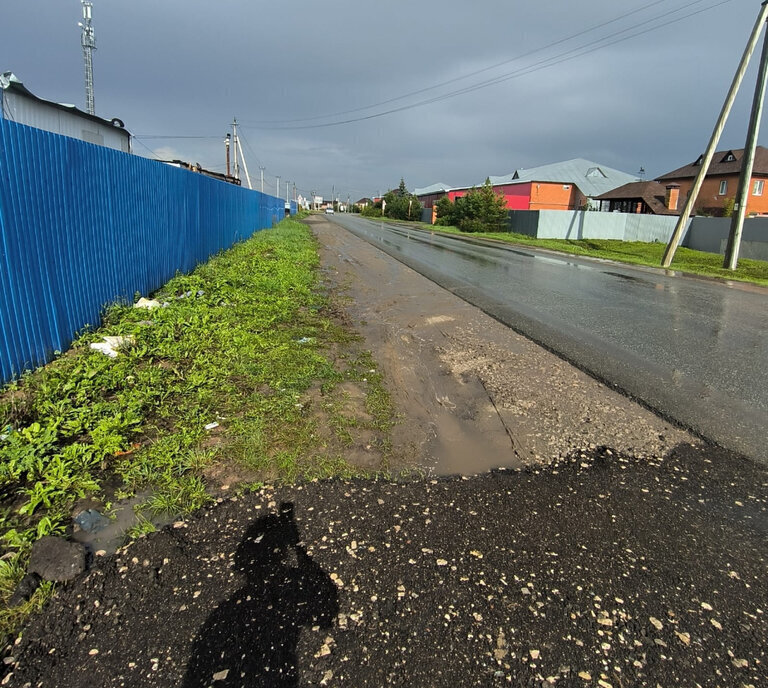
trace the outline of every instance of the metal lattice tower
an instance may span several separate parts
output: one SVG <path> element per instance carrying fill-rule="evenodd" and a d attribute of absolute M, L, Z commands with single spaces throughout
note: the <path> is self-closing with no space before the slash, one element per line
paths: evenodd
<path fill-rule="evenodd" d="M 86 111 L 90 114 L 95 114 L 92 52 L 96 49 L 95 35 L 92 23 L 92 11 L 93 3 L 89 0 L 81 0 L 83 11 L 83 22 L 79 23 L 82 29 L 81 42 L 84 57 L 85 73 Z"/>

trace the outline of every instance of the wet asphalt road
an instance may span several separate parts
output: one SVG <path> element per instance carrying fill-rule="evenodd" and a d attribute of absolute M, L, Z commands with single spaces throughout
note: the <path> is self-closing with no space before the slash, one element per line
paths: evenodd
<path fill-rule="evenodd" d="M 734 286 L 652 270 L 537 251 L 448 236 L 376 222 L 354 216 L 338 215 L 332 220 L 510 326 L 561 355 L 598 378 L 616 386 L 657 411 L 721 445 L 766 462 L 768 458 L 768 365 L 768 290 L 749 286 Z"/>

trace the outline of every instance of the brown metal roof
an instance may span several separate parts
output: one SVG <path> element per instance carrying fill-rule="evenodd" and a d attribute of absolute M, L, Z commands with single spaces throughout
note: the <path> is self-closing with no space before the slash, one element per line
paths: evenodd
<path fill-rule="evenodd" d="M 596 200 L 611 200 L 644 201 L 655 215 L 678 215 L 680 210 L 671 210 L 665 206 L 666 190 L 667 184 L 662 184 L 656 181 L 646 181 L 644 182 L 633 182 L 622 186 L 596 197 Z"/>
<path fill-rule="evenodd" d="M 711 176 L 732 175 L 739 175 L 741 168 L 741 163 L 744 153 L 744 149 L 735 149 L 715 152 L 707 174 Z M 678 179 L 693 178 L 697 176 L 701 169 L 702 155 L 695 162 L 656 178 L 659 181 Z M 768 149 L 759 145 L 756 150 L 753 175 L 768 175 Z M 734 160 L 729 160 L 730 156 Z"/>

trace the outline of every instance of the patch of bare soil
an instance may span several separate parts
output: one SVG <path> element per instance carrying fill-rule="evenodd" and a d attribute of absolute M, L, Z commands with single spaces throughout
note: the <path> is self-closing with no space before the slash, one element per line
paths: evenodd
<path fill-rule="evenodd" d="M 322 216 L 307 219 L 321 245 L 321 255 L 328 279 L 348 296 L 347 315 L 382 368 L 401 420 L 393 435 L 393 455 L 405 464 L 416 462 L 429 472 L 441 474 L 476 474 L 498 467 L 517 467 L 523 464 L 546 463 L 603 446 L 640 457 L 661 457 L 681 443 L 697 443 L 695 438 L 505 326 Z"/>

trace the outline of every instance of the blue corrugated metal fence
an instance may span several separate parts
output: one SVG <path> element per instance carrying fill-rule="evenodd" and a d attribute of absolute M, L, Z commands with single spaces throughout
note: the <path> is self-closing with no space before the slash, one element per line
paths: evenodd
<path fill-rule="evenodd" d="M 145 295 L 160 287 L 178 271 L 187 272 L 212 255 L 283 217 L 285 201 L 168 165 L 0 119 L 0 383 L 50 360 L 54 352 L 67 349 L 76 333 L 88 324 L 98 324 L 102 307 L 116 300 L 130 300 L 137 291 Z"/>

